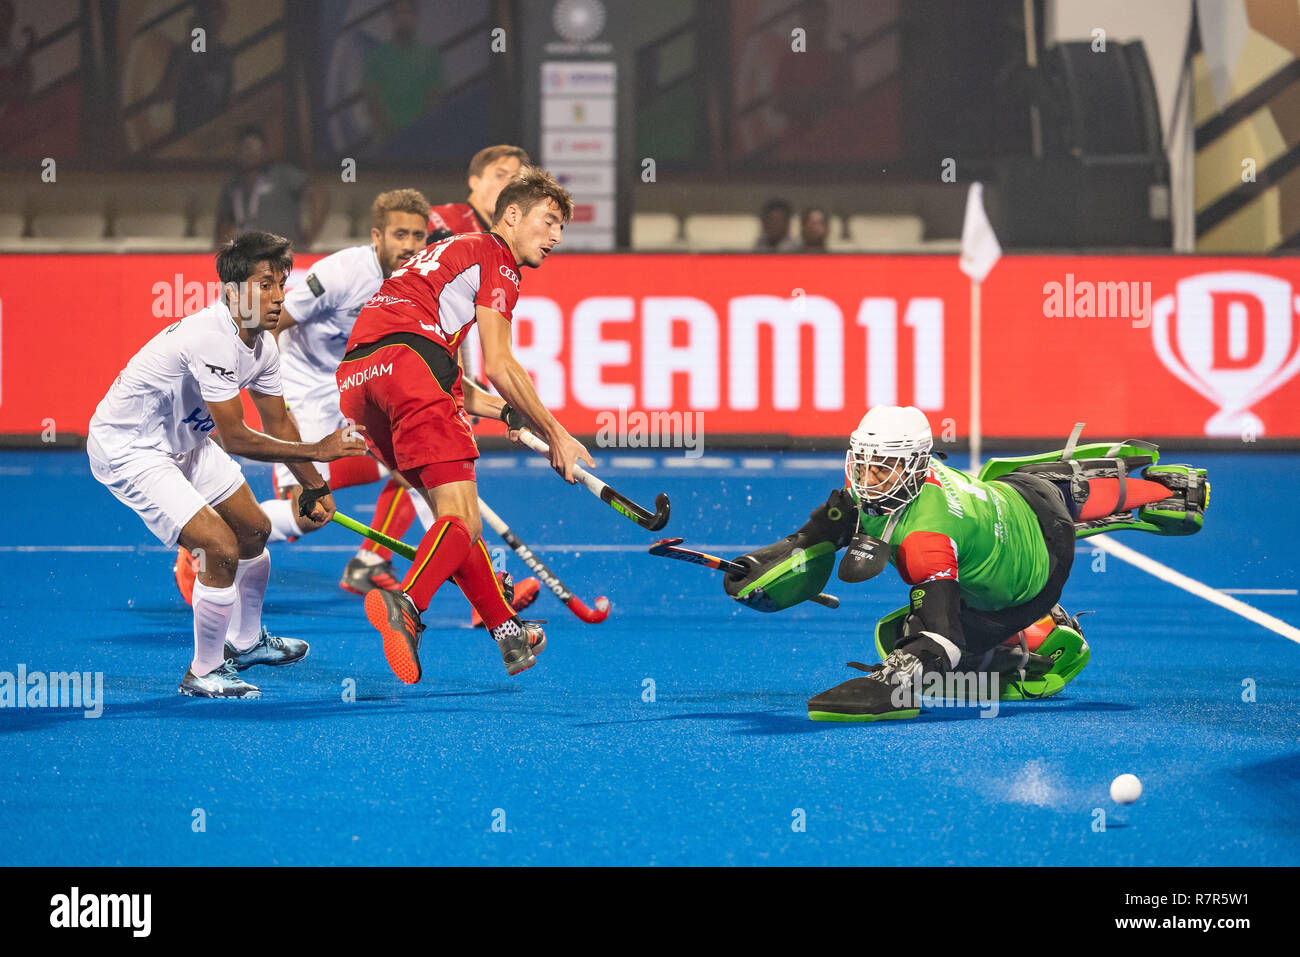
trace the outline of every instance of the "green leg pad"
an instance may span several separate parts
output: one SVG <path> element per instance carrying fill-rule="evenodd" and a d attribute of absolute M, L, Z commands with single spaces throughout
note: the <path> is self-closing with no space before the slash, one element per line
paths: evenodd
<path fill-rule="evenodd" d="M 999 697 L 999 701 L 1016 701 L 1035 700 L 1052 696 L 1060 692 L 1065 686 L 1066 682 L 1058 675 L 1049 672 L 1040 680 L 1031 680 L 1007 685 L 1002 688 Z"/>
<path fill-rule="evenodd" d="M 1058 625 L 1037 649 L 1036 654 L 1054 659 L 1052 667 L 1041 679 L 1003 685 L 998 700 L 1007 701 L 1035 700 L 1057 694 L 1085 668 L 1090 659 L 1090 649 L 1082 635 L 1072 628 Z M 882 661 L 893 648 L 909 608 L 905 606 L 886 616 L 877 623 L 875 641 L 878 655 Z M 824 718 L 815 720 L 833 720 Z"/>
<path fill-rule="evenodd" d="M 1071 459 L 1087 459 L 1138 456 L 1148 456 L 1158 463 L 1159 450 L 1147 443 L 1128 444 L 1109 442 L 1079 444 L 1072 451 Z M 1028 456 L 989 459 L 982 467 L 977 477 L 982 481 L 989 481 L 1014 471 L 1026 465 L 1061 462 L 1064 449 Z"/>
<path fill-rule="evenodd" d="M 1065 685 L 1079 674 L 1090 661 L 1090 648 L 1080 633 L 1069 627 L 1058 625 L 1041 644 L 1035 653 L 1053 659 L 1054 663 L 1047 676 L 1058 676 Z"/>

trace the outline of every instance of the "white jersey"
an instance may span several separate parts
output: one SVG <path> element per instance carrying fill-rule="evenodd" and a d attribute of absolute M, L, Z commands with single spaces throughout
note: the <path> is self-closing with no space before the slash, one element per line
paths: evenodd
<path fill-rule="evenodd" d="M 117 463 L 139 456 L 160 453 L 175 455 L 190 451 L 206 441 L 215 425 L 208 413 L 208 403 L 235 399 L 245 387 L 270 395 L 282 394 L 277 346 L 271 334 L 262 331 L 250 349 L 239 337 L 236 323 L 224 302 L 218 302 L 159 331 L 129 362 L 98 405 L 89 429 L 109 461 Z"/>
<path fill-rule="evenodd" d="M 344 355 L 353 326 L 364 304 L 377 292 L 384 279 L 374 246 L 368 244 L 343 249 L 318 261 L 302 283 L 294 285 L 287 292 L 283 310 L 297 322 L 278 336 L 287 399 L 292 410 L 307 394 L 318 392 L 326 381 L 336 392 L 335 373 Z"/>

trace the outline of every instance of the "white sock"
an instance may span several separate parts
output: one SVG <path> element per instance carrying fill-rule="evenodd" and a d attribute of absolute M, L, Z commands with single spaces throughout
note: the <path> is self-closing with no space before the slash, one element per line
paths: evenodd
<path fill-rule="evenodd" d="M 289 499 L 273 499 L 259 504 L 271 523 L 271 532 L 268 538 L 268 543 L 285 541 L 290 537 L 300 536 L 302 532 L 295 519 L 293 501 Z"/>
<path fill-rule="evenodd" d="M 239 651 L 248 650 L 260 637 L 262 605 L 270 573 L 270 554 L 264 549 L 256 558 L 240 560 L 235 575 L 234 588 L 237 594 L 237 603 L 229 622 L 226 639 Z"/>
<path fill-rule="evenodd" d="M 936 633 L 928 631 L 924 631 L 919 633 L 926 636 L 942 647 L 948 658 L 951 667 L 955 669 L 962 656 L 961 650 L 949 639 Z"/>
<path fill-rule="evenodd" d="M 373 550 L 362 548 L 357 551 L 355 558 L 362 560 L 367 566 L 373 566 L 381 563 L 385 560 Z"/>
<path fill-rule="evenodd" d="M 418 519 L 425 531 L 429 530 L 435 521 L 435 517 L 423 494 L 417 490 L 407 490 Z"/>
<path fill-rule="evenodd" d="M 498 642 L 508 638 L 517 636 L 523 633 L 522 627 L 517 623 L 516 618 L 511 618 L 501 624 L 491 631 L 491 636 Z"/>
<path fill-rule="evenodd" d="M 223 588 L 210 587 L 196 580 L 193 591 L 194 641 L 195 650 L 191 668 L 196 677 L 202 677 L 221 665 L 225 661 L 224 646 L 230 621 L 235 611 L 237 599 L 237 591 L 234 585 Z"/>

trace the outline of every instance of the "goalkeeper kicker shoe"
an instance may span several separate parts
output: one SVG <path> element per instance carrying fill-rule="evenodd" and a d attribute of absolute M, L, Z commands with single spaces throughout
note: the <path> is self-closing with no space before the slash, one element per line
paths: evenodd
<path fill-rule="evenodd" d="M 420 619 L 420 613 L 408 595 L 402 590 L 392 591 L 376 588 L 366 594 L 364 606 L 368 620 L 380 633 L 386 658 L 395 675 L 405 684 L 415 684 L 421 679 L 421 669 L 418 654 L 421 634 L 425 628 Z"/>
<path fill-rule="evenodd" d="M 178 688 L 179 694 L 196 697 L 245 699 L 261 697 L 261 693 L 258 687 L 246 681 L 239 676 L 231 660 L 226 660 L 219 666 L 204 676 L 197 676 L 188 668 Z"/>
<path fill-rule="evenodd" d="M 377 588 L 392 591 L 400 589 L 400 582 L 395 576 L 393 567 L 388 560 L 380 560 L 376 562 L 369 562 L 356 555 L 348 563 L 340 580 L 339 588 L 357 595 L 365 595 L 370 591 Z"/>
<path fill-rule="evenodd" d="M 237 671 L 243 671 L 255 665 L 281 666 L 294 663 L 306 657 L 309 650 L 309 644 L 305 640 L 272 636 L 264 625 L 258 639 L 250 648 L 240 651 L 227 640 L 224 650 L 228 663 Z"/>
<path fill-rule="evenodd" d="M 904 650 L 893 649 L 882 663 L 872 666 L 868 677 L 851 679 L 817 695 L 808 702 L 809 719 L 816 721 L 864 722 L 883 720 L 915 718 L 920 712 L 920 696 L 918 690 L 924 673 L 938 673 L 938 661 L 929 655 L 914 655 Z"/>

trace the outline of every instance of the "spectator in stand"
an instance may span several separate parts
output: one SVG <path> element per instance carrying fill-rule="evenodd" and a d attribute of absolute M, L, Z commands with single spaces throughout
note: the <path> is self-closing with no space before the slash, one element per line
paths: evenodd
<path fill-rule="evenodd" d="M 179 135 L 197 128 L 225 110 L 229 103 L 233 85 L 234 50 L 219 39 L 227 17 L 226 4 L 220 0 L 199 0 L 182 42 L 171 50 L 162 79 L 149 101 L 172 101 L 174 109 L 173 134 Z M 204 29 L 204 48 L 198 52 L 191 47 L 195 29 Z"/>
<path fill-rule="evenodd" d="M 267 155 L 266 138 L 261 126 L 249 125 L 240 130 L 237 162 L 241 170 L 228 183 L 221 196 L 217 218 L 215 241 L 219 247 L 236 234 L 255 230 L 269 232 L 291 239 L 296 252 L 309 251 L 320 231 L 328 211 L 328 196 L 317 187 L 310 185 L 306 172 L 285 162 L 273 162 Z M 305 201 L 309 212 L 307 227 L 302 226 L 302 207 Z"/>
<path fill-rule="evenodd" d="M 761 211 L 761 235 L 755 246 L 755 251 L 770 252 L 779 252 L 792 251 L 796 248 L 794 240 L 790 237 L 790 225 L 792 210 L 790 204 L 781 199 L 771 199 L 764 204 Z"/>
<path fill-rule="evenodd" d="M 800 252 L 816 252 L 823 253 L 828 251 L 827 243 L 829 231 L 827 214 L 822 208 L 812 207 L 803 211 L 800 223 Z"/>
<path fill-rule="evenodd" d="M 371 51 L 365 58 L 363 83 L 365 100 L 375 129 L 385 138 L 413 125 L 423 116 L 434 111 L 440 103 L 443 80 L 442 64 L 437 46 L 419 41 L 420 10 L 412 0 L 397 0 L 390 9 L 392 28 L 391 38 Z"/>

